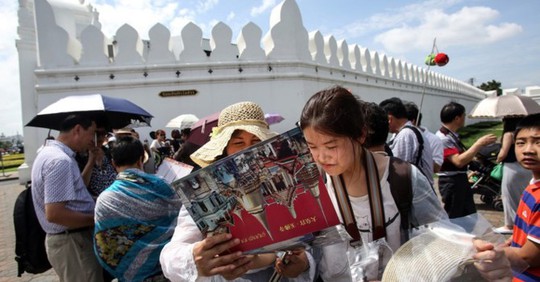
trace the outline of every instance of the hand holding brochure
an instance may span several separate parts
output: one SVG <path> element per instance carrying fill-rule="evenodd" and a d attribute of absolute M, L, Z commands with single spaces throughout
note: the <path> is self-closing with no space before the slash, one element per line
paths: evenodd
<path fill-rule="evenodd" d="M 172 183 L 173 187 L 180 196 L 184 205 L 203 234 L 208 237 L 215 233 L 229 232 L 236 238 L 240 238 L 241 244 L 233 250 L 254 253 L 265 252 L 288 248 L 314 239 L 313 233 L 339 224 L 339 220 L 329 197 L 318 168 L 313 160 L 306 142 L 300 129 L 296 128 L 230 156 L 229 156 Z"/>

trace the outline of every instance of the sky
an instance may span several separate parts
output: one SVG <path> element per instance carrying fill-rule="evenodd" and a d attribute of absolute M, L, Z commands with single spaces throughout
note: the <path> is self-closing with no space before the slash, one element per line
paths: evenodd
<path fill-rule="evenodd" d="M 475 86 L 493 80 L 501 82 L 503 89 L 540 86 L 540 19 L 538 15 L 540 0 L 509 1 L 505 0 L 405 0 L 397 1 L 319 0 L 296 0 L 301 13 L 304 25 L 308 32 L 319 30 L 323 36 L 333 35 L 336 40 L 346 40 L 348 44 L 354 44 L 423 67 L 425 58 L 432 50 L 435 37 L 437 50 L 448 54 L 450 61 L 445 67 L 431 67 L 434 71 L 468 83 L 472 79 Z M 112 37 L 123 23 L 128 23 L 136 29 L 142 39 L 148 39 L 148 30 L 158 22 L 169 28 L 173 36 L 178 35 L 186 23 L 193 22 L 203 29 L 203 37 L 210 38 L 212 26 L 221 21 L 230 26 L 235 41 L 242 27 L 250 21 L 258 25 L 265 34 L 268 30 L 270 11 L 282 1 L 276 0 L 61 0 L 75 2 L 80 1 L 93 6 L 100 12 L 99 18 L 105 36 Z M 0 83 L 2 87 L 0 109 L 0 133 L 9 136 L 22 133 L 21 107 L 17 52 L 16 47 L 18 19 L 17 15 L 18 1 L 0 0 L 0 16 L 3 20 L 0 28 Z"/>

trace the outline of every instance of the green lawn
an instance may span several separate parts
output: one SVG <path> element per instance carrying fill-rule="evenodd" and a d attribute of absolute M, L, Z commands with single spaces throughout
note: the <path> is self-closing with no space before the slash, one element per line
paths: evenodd
<path fill-rule="evenodd" d="M 471 124 L 459 130 L 458 133 L 460 136 L 460 138 L 465 146 L 470 147 L 476 140 L 482 136 L 490 133 L 495 134 L 498 138 L 500 143 L 500 138 L 502 134 L 503 126 L 502 121 L 489 121 L 487 122 L 482 122 Z"/>
<path fill-rule="evenodd" d="M 11 155 L 6 155 L 2 156 L 2 162 L 0 162 L 0 169 L 5 168 L 5 171 L 9 171 L 16 170 L 23 162 L 24 164 L 24 154 L 9 154 Z"/>

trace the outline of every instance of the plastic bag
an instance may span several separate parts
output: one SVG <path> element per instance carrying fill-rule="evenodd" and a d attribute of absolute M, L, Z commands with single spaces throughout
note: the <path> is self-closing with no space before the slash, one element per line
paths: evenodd
<path fill-rule="evenodd" d="M 499 164 L 495 165 L 490 173 L 490 177 L 496 180 L 501 181 L 502 179 L 503 171 L 503 167 L 504 167 L 503 163 L 497 163 Z"/>
<path fill-rule="evenodd" d="M 382 282 L 399 281 L 474 281 L 485 281 L 474 264 L 488 264 L 492 261 L 480 261 L 472 258 L 476 251 L 473 243 L 474 239 L 480 239 L 494 244 L 496 249 L 503 248 L 505 237 L 492 231 L 492 226 L 481 214 L 474 214 L 464 217 L 447 220 L 443 220 L 411 230 L 412 239 L 401 246 L 395 253 L 387 265 L 382 278 Z M 521 261 L 511 266 L 513 271 L 522 272 L 529 266 Z"/>
<path fill-rule="evenodd" d="M 380 280 L 384 271 L 386 265 L 394 253 L 384 238 L 372 242 L 366 243 L 359 247 L 349 247 L 347 251 L 347 256 L 350 268 L 352 281 L 365 281 Z"/>

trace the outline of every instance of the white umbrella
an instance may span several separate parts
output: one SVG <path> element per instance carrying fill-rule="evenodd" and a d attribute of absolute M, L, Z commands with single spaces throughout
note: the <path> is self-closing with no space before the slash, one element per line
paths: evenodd
<path fill-rule="evenodd" d="M 540 105 L 530 97 L 519 95 L 508 94 L 506 95 L 489 97 L 484 99 L 477 103 L 468 116 L 472 118 L 499 118 L 511 116 L 525 116 L 531 114 L 540 113 Z"/>
<path fill-rule="evenodd" d="M 189 128 L 199 120 L 195 115 L 191 114 L 182 114 L 172 119 L 167 123 L 165 127 L 170 128 L 178 128 L 180 129 Z"/>

